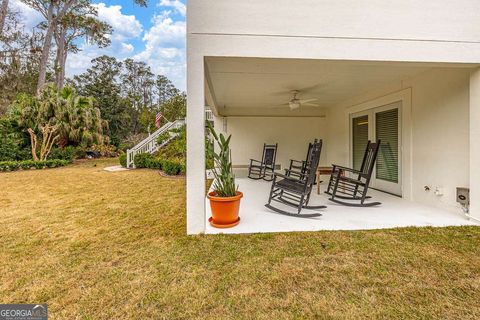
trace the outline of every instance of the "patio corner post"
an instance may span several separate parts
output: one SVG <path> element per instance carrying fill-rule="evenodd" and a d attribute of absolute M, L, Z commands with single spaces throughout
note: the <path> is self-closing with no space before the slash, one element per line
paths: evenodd
<path fill-rule="evenodd" d="M 187 102 L 187 185 L 187 201 L 186 205 L 187 213 L 187 234 L 197 234 L 205 232 L 205 131 L 205 123 L 204 70 L 204 60 L 202 56 L 195 52 L 192 46 L 187 47 L 188 53 L 187 88 L 188 97 Z"/>
<path fill-rule="evenodd" d="M 469 168 L 470 174 L 469 181 L 470 179 L 470 213 L 471 217 L 480 220 L 480 68 L 478 68 L 470 74 L 470 123 L 469 127 L 470 133 L 469 140 L 470 150 L 470 164 Z"/>

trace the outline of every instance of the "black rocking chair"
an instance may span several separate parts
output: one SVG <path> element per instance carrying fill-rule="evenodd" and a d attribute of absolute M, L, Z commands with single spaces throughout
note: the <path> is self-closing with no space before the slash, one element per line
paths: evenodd
<path fill-rule="evenodd" d="M 316 174 L 321 152 L 322 144 L 321 140 L 318 142 L 314 142 L 308 163 L 304 168 L 304 172 L 296 171 L 294 177 L 293 171 L 285 168 L 286 174 L 274 173 L 274 176 L 268 202 L 265 206 L 275 212 L 286 215 L 296 217 L 311 218 L 323 215 L 320 213 L 300 214 L 302 209 L 323 209 L 327 206 L 310 206 L 308 205 L 313 186 L 315 182 Z M 296 208 L 297 212 L 293 213 L 280 209 L 271 205 L 272 200 L 273 201 Z"/>
<path fill-rule="evenodd" d="M 365 200 L 370 198 L 367 194 L 371 178 L 375 164 L 381 140 L 379 140 L 375 143 L 368 142 L 360 169 L 358 170 L 337 165 L 333 165 L 332 172 L 326 193 L 331 195 L 330 201 L 348 206 L 357 207 L 368 207 L 382 204 L 379 202 L 371 202 L 365 203 Z M 339 200 L 339 199 L 349 200 L 348 202 Z M 359 203 L 351 202 L 350 201 L 359 201 Z M 346 172 L 350 174 L 350 176 L 346 176 Z"/>
<path fill-rule="evenodd" d="M 262 158 L 262 160 L 260 161 L 254 159 L 250 159 L 250 163 L 249 168 L 248 177 L 252 179 L 257 180 L 263 179 L 267 181 L 272 181 L 275 168 L 276 154 L 277 154 L 278 144 L 270 145 L 264 144 Z"/>
<path fill-rule="evenodd" d="M 317 138 L 316 140 L 315 138 L 314 143 L 309 143 L 307 153 L 305 160 L 296 160 L 292 159 L 290 160 L 289 171 L 285 172 L 289 175 L 294 176 L 299 178 L 301 176 L 296 172 L 305 173 L 306 168 L 309 163 L 314 144 L 318 142 Z"/>

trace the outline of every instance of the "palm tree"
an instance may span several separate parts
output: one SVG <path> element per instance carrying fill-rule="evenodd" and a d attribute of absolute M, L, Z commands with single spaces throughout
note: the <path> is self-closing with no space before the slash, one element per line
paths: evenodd
<path fill-rule="evenodd" d="M 80 145 L 89 146 L 93 144 L 104 144 L 106 138 L 103 134 L 103 130 L 108 126 L 107 122 L 101 118 L 100 110 L 95 106 L 95 102 L 93 98 L 80 96 L 70 87 L 64 87 L 59 93 L 61 103 L 58 104 L 58 110 L 56 113 L 60 137 L 59 146 L 63 147 L 67 145 Z"/>
<path fill-rule="evenodd" d="M 108 137 L 103 136 L 103 129 L 107 127 L 107 122 L 101 118 L 100 110 L 96 107 L 94 99 L 90 97 L 79 96 L 73 88 L 69 87 L 65 87 L 59 91 L 52 85 L 48 85 L 38 97 L 23 95 L 16 101 L 12 110 L 12 115 L 17 119 L 18 125 L 30 134 L 32 149 L 32 156 L 36 161 L 37 134 L 41 139 L 43 149 L 44 141 L 47 141 L 48 150 L 41 150 L 41 158 L 46 157 L 54 143 L 61 147 L 72 145 L 76 146 L 81 145 L 86 147 L 94 144 L 102 144 L 108 141 Z M 48 133 L 48 137 L 43 135 Z"/>

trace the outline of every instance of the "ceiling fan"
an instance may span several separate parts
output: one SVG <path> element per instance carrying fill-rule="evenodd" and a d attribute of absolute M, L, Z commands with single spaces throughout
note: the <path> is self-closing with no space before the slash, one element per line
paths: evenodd
<path fill-rule="evenodd" d="M 291 100 L 287 103 L 281 105 L 288 105 L 291 111 L 299 108 L 302 106 L 311 106 L 318 107 L 319 105 L 311 102 L 318 100 L 317 98 L 307 99 L 299 99 L 300 91 L 298 90 L 292 90 L 291 92 L 293 96 Z"/>

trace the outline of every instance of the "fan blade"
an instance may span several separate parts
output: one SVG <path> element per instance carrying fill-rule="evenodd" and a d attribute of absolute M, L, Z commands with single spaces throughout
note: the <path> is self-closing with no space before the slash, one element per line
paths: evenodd
<path fill-rule="evenodd" d="M 313 98 L 311 99 L 301 99 L 300 102 L 302 104 L 310 103 L 311 102 L 319 100 L 317 98 Z"/>
<path fill-rule="evenodd" d="M 311 103 L 305 103 L 301 105 L 304 106 L 308 106 L 319 107 L 320 105 L 319 104 Z"/>
<path fill-rule="evenodd" d="M 287 96 L 291 97 L 292 95 L 292 90 L 283 90 L 285 91 L 280 91 L 272 92 L 271 95 L 274 96 Z"/>
<path fill-rule="evenodd" d="M 320 83 L 315 85 L 307 87 L 299 88 L 295 86 L 285 86 L 283 91 L 279 91 L 271 93 L 271 95 L 277 96 L 282 95 L 287 95 L 291 96 L 293 91 L 298 91 L 299 94 L 306 93 L 313 91 L 322 86 L 324 85 L 320 84 Z"/>
<path fill-rule="evenodd" d="M 296 89 L 301 93 L 307 93 L 313 91 L 321 86 L 321 84 L 317 84 L 309 87 L 307 87 Z"/>

